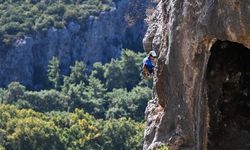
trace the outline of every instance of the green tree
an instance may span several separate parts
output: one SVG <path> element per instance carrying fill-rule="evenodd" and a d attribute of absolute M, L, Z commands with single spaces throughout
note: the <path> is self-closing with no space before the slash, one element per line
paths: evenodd
<path fill-rule="evenodd" d="M 107 106 L 105 96 L 106 91 L 107 91 L 103 84 L 102 84 L 100 80 L 91 75 L 90 77 L 89 75 L 88 83 L 89 83 L 87 87 L 86 88 L 85 92 L 86 98 L 84 101 L 85 105 L 84 104 L 84 109 L 91 113 L 93 115 L 98 118 L 104 118 L 104 116 L 105 110 Z"/>
<path fill-rule="evenodd" d="M 36 91 L 26 91 L 25 87 L 19 83 L 17 82 L 13 82 L 8 85 L 8 86 L 6 90 L 0 89 L 0 100 L 5 104 L 12 104 L 18 107 L 19 108 L 28 108 L 33 109 L 37 111 L 44 112 L 46 112 L 54 110 L 59 110 L 64 111 L 62 110 L 67 110 L 68 104 L 70 102 L 69 97 L 62 93 L 58 91 L 53 89 L 51 90 L 42 90 L 38 92 Z"/>
<path fill-rule="evenodd" d="M 109 104 L 108 109 L 105 114 L 106 118 L 118 118 L 130 116 L 130 110 L 128 109 L 135 107 L 135 106 L 130 104 L 129 95 L 126 89 L 113 89 L 113 91 L 112 92 L 108 92 L 107 95 L 108 102 Z"/>
<path fill-rule="evenodd" d="M 61 128 L 60 138 L 61 140 L 64 144 L 67 149 L 77 150 L 86 149 L 95 149 L 96 143 L 92 141 L 100 137 L 100 133 L 97 127 L 96 128 L 97 120 L 96 121 L 95 118 L 82 110 L 78 109 L 77 109 L 72 113 L 63 113 L 59 112 L 59 113 L 54 112 L 50 113 L 51 120 L 59 127 Z"/>
<path fill-rule="evenodd" d="M 9 105 L 0 105 L 0 128 L 4 133 L 3 139 L 1 141 L 1 145 L 7 149 L 25 149 L 23 150 L 30 149 L 50 149 L 52 148 L 61 149 L 63 144 L 60 142 L 58 134 L 58 129 L 53 122 L 49 121 L 47 117 L 41 113 L 38 113 L 31 110 L 26 110 L 24 109 L 20 110 L 13 106 Z"/>
<path fill-rule="evenodd" d="M 142 149 L 143 141 L 143 136 L 144 124 L 140 123 L 136 123 L 136 122 L 130 119 L 122 118 L 116 120 L 114 119 L 107 120 L 101 123 L 100 127 L 101 129 L 102 136 L 104 139 L 100 145 L 103 147 L 100 149 L 104 149 L 117 150 L 115 149 L 124 150 L 135 150 Z"/>
<path fill-rule="evenodd" d="M 121 61 L 122 69 L 122 75 L 124 76 L 125 80 L 125 86 L 129 91 L 138 84 L 141 80 L 142 79 L 140 73 L 141 75 L 142 65 L 142 61 L 144 57 L 144 54 L 140 53 L 136 53 L 130 50 L 126 49 L 122 51 Z"/>
<path fill-rule="evenodd" d="M 4 146 L 8 149 L 15 149 L 30 150 L 34 150 L 38 149 L 45 150 L 50 149 L 54 147 L 54 149 L 64 149 L 63 144 L 60 140 L 58 134 L 57 136 L 58 129 L 54 124 L 53 122 L 45 121 L 39 118 L 31 117 L 27 117 L 22 119 L 15 118 L 8 122 L 7 126 L 6 131 L 8 134 L 6 138 L 6 146 Z"/>
<path fill-rule="evenodd" d="M 105 71 L 104 76 L 106 80 L 106 86 L 110 92 L 113 88 L 123 88 L 125 87 L 124 83 L 124 79 L 125 80 L 123 75 L 122 74 L 122 70 L 123 72 L 121 64 L 119 60 L 116 60 L 112 59 L 110 63 L 106 64 L 105 67 L 106 68 Z"/>
<path fill-rule="evenodd" d="M 4 99 L 5 90 L 2 88 L 0 88 L 0 104 L 2 104 Z"/>
<path fill-rule="evenodd" d="M 111 60 L 111 62 L 105 65 L 105 71 L 104 76 L 106 79 L 106 85 L 109 91 L 115 88 L 125 88 L 129 90 L 129 91 L 138 84 L 139 84 L 142 79 L 140 73 L 141 75 L 142 66 L 142 62 L 144 55 L 145 54 L 140 53 L 136 53 L 132 51 L 127 49 L 123 49 L 122 52 L 121 60 Z"/>
<path fill-rule="evenodd" d="M 49 80 L 52 84 L 55 89 L 59 89 L 59 88 L 61 84 L 60 69 L 59 62 L 58 58 L 53 56 L 51 60 L 49 61 L 48 70 L 48 78 Z"/>
<path fill-rule="evenodd" d="M 24 97 L 25 87 L 18 82 L 13 82 L 9 84 L 5 92 L 1 93 L 4 94 L 3 97 L 3 102 L 8 104 L 12 104 L 16 102 L 21 99 L 22 99 L 23 95 Z"/>
<path fill-rule="evenodd" d="M 144 113 L 147 103 L 150 98 L 152 91 L 152 90 L 146 87 L 141 87 L 137 86 L 129 92 L 125 89 L 113 89 L 113 91 L 107 93 L 107 98 L 108 108 L 105 114 L 106 118 L 117 118 L 117 119 L 121 117 L 130 117 L 135 120 L 138 121 L 142 121 L 144 118 Z"/>
<path fill-rule="evenodd" d="M 163 145 L 158 148 L 155 150 L 169 150 L 169 148 L 165 145 Z"/>
<path fill-rule="evenodd" d="M 62 87 L 62 92 L 66 95 L 70 97 L 68 110 L 71 111 L 77 108 L 83 107 L 83 100 L 86 96 L 84 95 L 86 78 L 87 78 L 84 72 L 85 68 L 84 62 L 76 61 L 74 66 L 71 66 L 71 71 L 69 76 L 64 76 L 64 83 Z"/>
<path fill-rule="evenodd" d="M 138 121 L 143 121 L 144 119 L 144 115 L 145 109 L 147 105 L 149 99 L 151 99 L 153 90 L 147 87 L 137 86 L 133 88 L 131 92 L 129 92 L 129 99 L 131 102 L 131 106 L 134 106 L 133 109 L 130 109 L 131 111 L 129 118 L 130 117 L 135 120 Z"/>
<path fill-rule="evenodd" d="M 39 149 L 43 150 L 52 149 L 72 149 L 76 150 L 85 149 L 96 149 L 100 147 L 95 141 L 101 136 L 99 129 L 96 126 L 99 122 L 92 116 L 80 109 L 76 109 L 73 113 L 63 112 L 52 112 L 45 114 L 36 112 L 30 109 L 17 109 L 16 107 L 9 105 L 4 105 L 0 104 L 0 139 L 3 134 L 2 140 L 0 142 L 3 148 L 10 149 L 34 150 Z"/>
<path fill-rule="evenodd" d="M 71 71 L 69 78 L 69 83 L 74 84 L 78 84 L 82 81 L 86 80 L 86 76 L 84 72 L 86 67 L 84 63 L 81 61 L 75 61 L 75 65 L 70 67 Z"/>
<path fill-rule="evenodd" d="M 5 148 L 4 147 L 0 145 L 0 150 L 5 150 Z"/>
<path fill-rule="evenodd" d="M 84 99 L 86 96 L 84 95 L 85 89 L 85 84 L 82 82 L 78 83 L 80 84 L 68 84 L 67 86 L 67 90 L 64 86 L 63 90 L 64 88 L 64 93 L 69 97 L 68 106 L 68 111 L 72 111 L 76 108 L 80 108 L 84 107 Z"/>
<path fill-rule="evenodd" d="M 0 104 L 0 129 L 6 129 L 6 126 L 8 122 L 16 113 L 16 107 L 12 105 L 13 106 Z"/>
<path fill-rule="evenodd" d="M 37 111 L 43 112 L 56 111 L 66 111 L 68 107 L 68 104 L 70 100 L 70 98 L 62 93 L 53 89 L 51 90 L 43 90 L 38 92 L 34 91 L 27 91 L 23 97 L 23 102 L 27 102 L 23 105 L 18 103 L 19 108 L 31 108 Z"/>
<path fill-rule="evenodd" d="M 106 90 L 104 86 L 104 84 L 102 84 L 100 80 L 92 76 L 90 76 L 88 80 L 88 84 L 89 83 L 86 89 L 88 94 L 89 98 L 103 98 L 105 94 Z"/>
<path fill-rule="evenodd" d="M 105 66 L 100 63 L 101 62 L 97 62 L 93 64 L 93 70 L 92 68 L 91 76 L 92 76 L 98 79 L 104 83 L 106 82 L 105 78 L 104 77 L 105 70 Z"/>
<path fill-rule="evenodd" d="M 70 75 L 68 76 L 64 76 L 64 83 L 62 87 L 63 92 L 66 93 L 68 92 L 71 85 L 75 85 L 80 84 L 83 86 L 85 85 L 84 81 L 86 80 L 86 76 L 84 72 L 85 68 L 85 66 L 83 62 L 76 61 L 74 66 L 70 66 L 71 72 L 70 70 Z"/>

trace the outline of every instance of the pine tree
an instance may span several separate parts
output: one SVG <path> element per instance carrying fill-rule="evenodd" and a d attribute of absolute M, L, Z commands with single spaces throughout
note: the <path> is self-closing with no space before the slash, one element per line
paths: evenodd
<path fill-rule="evenodd" d="M 71 68 L 71 72 L 69 78 L 69 82 L 72 84 L 79 84 L 80 82 L 85 80 L 85 76 L 84 71 L 86 67 L 84 63 L 81 61 L 75 61 L 75 65 L 70 67 Z"/>
<path fill-rule="evenodd" d="M 60 74 L 59 61 L 57 57 L 53 57 L 49 62 L 48 69 L 48 73 L 47 75 L 49 80 L 52 84 L 53 88 L 58 89 L 59 89 L 59 88 L 61 84 L 61 78 Z"/>

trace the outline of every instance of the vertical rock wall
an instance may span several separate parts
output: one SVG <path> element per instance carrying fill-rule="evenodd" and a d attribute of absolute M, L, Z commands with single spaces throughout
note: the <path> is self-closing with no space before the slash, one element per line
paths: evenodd
<path fill-rule="evenodd" d="M 207 65 L 211 54 L 210 50 L 212 46 L 217 40 L 224 41 L 230 41 L 240 43 L 249 48 L 250 46 L 250 1 L 229 0 L 197 0 L 193 1 L 187 0 L 161 0 L 158 4 L 153 20 L 144 38 L 144 47 L 146 51 L 150 50 L 153 46 L 157 48 L 159 56 L 157 66 L 157 73 L 155 77 L 155 97 L 149 101 L 146 111 L 147 126 L 145 133 L 144 150 L 152 150 L 162 145 L 169 145 L 170 149 L 208 149 L 209 121 L 210 116 L 208 102 L 209 100 L 207 92 L 208 87 L 206 77 Z"/>

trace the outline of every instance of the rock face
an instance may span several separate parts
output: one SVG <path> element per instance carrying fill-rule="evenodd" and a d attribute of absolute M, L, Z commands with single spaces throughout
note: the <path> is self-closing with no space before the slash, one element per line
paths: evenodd
<path fill-rule="evenodd" d="M 101 12 L 99 16 L 90 16 L 83 27 L 74 22 L 70 22 L 64 29 L 58 29 L 52 28 L 47 31 L 44 31 L 36 35 L 17 40 L 12 46 L 7 47 L 0 44 L 0 86 L 5 86 L 12 81 L 18 81 L 31 88 L 39 89 L 43 87 L 46 77 L 46 73 L 48 62 L 53 56 L 57 56 L 60 61 L 60 66 L 64 74 L 69 71 L 69 66 L 73 64 L 75 60 L 80 60 L 85 62 L 89 66 L 95 62 L 99 61 L 102 62 L 106 62 L 113 58 L 120 56 L 121 50 L 123 48 L 127 48 L 139 51 L 143 49 L 142 44 L 142 40 L 147 28 L 144 20 L 146 17 L 145 10 L 155 5 L 150 0 L 146 1 L 140 0 L 116 0 L 114 6 L 110 12 Z"/>
<path fill-rule="evenodd" d="M 193 149 L 197 150 L 206 149 L 217 150 L 241 149 L 245 150 L 250 149 L 250 104 L 249 100 L 250 88 L 250 24 L 250 1 L 229 0 L 198 0 L 194 1 L 182 0 L 161 0 L 158 5 L 152 18 L 152 22 L 144 38 L 144 47 L 147 52 L 153 47 L 158 49 L 159 56 L 155 78 L 155 89 L 154 98 L 149 101 L 146 111 L 147 127 L 144 134 L 144 150 L 153 150 L 162 145 L 168 145 L 171 150 L 178 149 Z"/>

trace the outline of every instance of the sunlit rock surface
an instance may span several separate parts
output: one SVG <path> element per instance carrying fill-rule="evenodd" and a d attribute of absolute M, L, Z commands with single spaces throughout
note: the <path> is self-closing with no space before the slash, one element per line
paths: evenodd
<path fill-rule="evenodd" d="M 182 0 L 160 0 L 153 16 L 152 21 L 144 38 L 144 47 L 146 51 L 156 47 L 159 56 L 155 78 L 155 95 L 153 99 L 149 101 L 146 112 L 147 127 L 144 134 L 144 150 L 154 150 L 162 145 L 168 145 L 171 150 L 187 149 L 202 150 L 200 149 L 221 150 L 240 149 L 245 150 L 250 149 L 250 105 L 249 101 L 250 57 L 249 51 L 250 45 L 250 1 L 229 0 L 198 0 L 194 1 Z"/>

